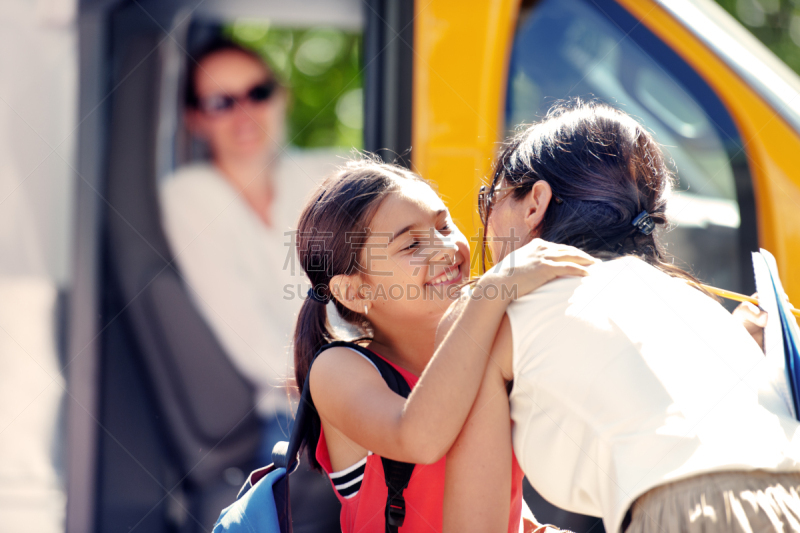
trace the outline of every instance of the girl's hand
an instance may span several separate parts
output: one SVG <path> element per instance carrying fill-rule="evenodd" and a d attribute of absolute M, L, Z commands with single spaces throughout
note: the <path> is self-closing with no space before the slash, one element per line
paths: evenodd
<path fill-rule="evenodd" d="M 583 277 L 588 274 L 587 267 L 600 261 L 580 250 L 570 246 L 552 243 L 539 239 L 534 240 L 509 254 L 482 277 L 479 284 L 494 284 L 502 297 L 514 299 L 529 293 L 555 278 L 569 276 Z"/>

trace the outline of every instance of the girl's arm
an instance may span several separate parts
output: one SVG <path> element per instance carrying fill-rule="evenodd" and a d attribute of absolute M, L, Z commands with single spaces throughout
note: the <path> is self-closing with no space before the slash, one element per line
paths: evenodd
<path fill-rule="evenodd" d="M 557 277 L 586 275 L 586 266 L 596 261 L 577 249 L 536 240 L 520 248 L 479 280 L 473 288 L 472 295 L 456 304 L 459 312 L 409 398 L 405 400 L 390 391 L 374 368 L 360 356 L 347 349 L 339 348 L 330 349 L 319 356 L 312 368 L 310 380 L 312 395 L 321 417 L 349 440 L 384 457 L 419 464 L 430 464 L 439 460 L 448 450 L 460 432 L 480 387 L 495 334 L 512 295 L 521 296 Z"/>

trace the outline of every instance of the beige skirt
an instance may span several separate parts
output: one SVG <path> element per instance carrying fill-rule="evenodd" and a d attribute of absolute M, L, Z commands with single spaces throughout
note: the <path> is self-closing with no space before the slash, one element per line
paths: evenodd
<path fill-rule="evenodd" d="M 637 499 L 630 509 L 630 523 L 626 529 L 623 525 L 624 533 L 662 533 L 741 532 L 753 533 L 770 532 L 800 532 L 800 473 L 774 473 L 762 471 L 737 471 L 705 474 L 654 488 Z"/>

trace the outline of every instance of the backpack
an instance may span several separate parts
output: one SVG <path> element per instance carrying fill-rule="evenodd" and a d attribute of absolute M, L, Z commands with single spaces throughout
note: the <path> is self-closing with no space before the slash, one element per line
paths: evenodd
<path fill-rule="evenodd" d="M 213 533 L 250 533 L 254 531 L 261 533 L 292 533 L 292 526 L 289 493 L 289 475 L 297 469 L 299 448 L 312 412 L 316 409 L 311 398 L 307 375 L 290 440 L 276 443 L 272 453 L 273 464 L 256 470 L 251 473 L 240 491 L 235 502 L 223 510 L 213 529 Z M 415 465 L 381 457 L 388 493 L 384 516 L 386 533 L 397 533 L 405 519 L 405 502 L 402 492 L 407 488 Z M 326 349 L 334 347 L 347 347 L 357 350 L 375 364 L 388 387 L 394 392 L 405 398 L 410 394 L 410 387 L 401 374 L 387 362 L 369 350 L 353 343 L 342 341 L 337 341 L 325 345 L 315 354 L 314 359 Z"/>

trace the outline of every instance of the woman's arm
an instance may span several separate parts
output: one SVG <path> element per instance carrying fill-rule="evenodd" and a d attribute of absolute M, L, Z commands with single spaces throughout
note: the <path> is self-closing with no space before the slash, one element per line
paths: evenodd
<path fill-rule="evenodd" d="M 411 395 L 405 401 L 387 388 L 374 368 L 356 354 L 339 352 L 346 360 L 336 357 L 333 349 L 322 353 L 311 369 L 310 385 L 319 415 L 351 441 L 384 457 L 419 464 L 429 464 L 437 461 L 447 452 L 463 426 L 482 381 L 493 340 L 510 298 L 490 298 L 485 295 L 517 294 L 521 296 L 557 277 L 587 275 L 586 266 L 596 261 L 577 249 L 536 240 L 520 248 L 477 282 L 470 296 L 456 304 L 459 311 Z"/>
<path fill-rule="evenodd" d="M 479 392 L 465 425 L 447 455 L 443 515 L 443 532 L 465 532 L 508 531 L 510 507 L 512 458 L 511 428 L 508 398 L 502 373 L 499 367 L 490 360 Z"/>
<path fill-rule="evenodd" d="M 508 317 L 504 316 L 493 345 L 491 356 L 481 388 L 464 427 L 447 455 L 443 517 L 443 531 L 463 533 L 491 531 L 517 531 L 520 524 L 509 524 L 513 460 L 512 450 L 510 410 L 506 386 L 512 376 L 513 339 Z M 556 527 L 543 525 L 538 522 L 523 501 L 522 519 L 525 533 L 543 533 L 559 531 Z"/>

